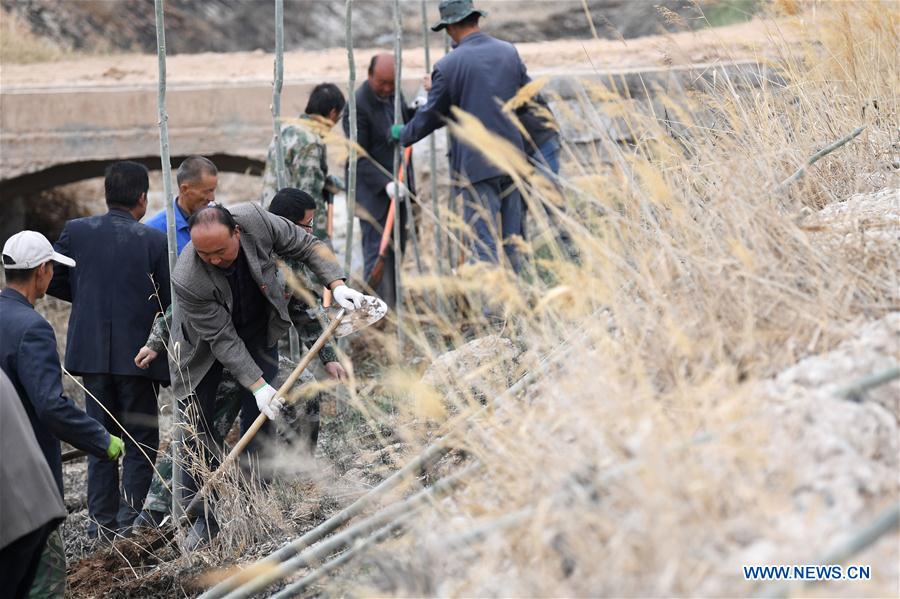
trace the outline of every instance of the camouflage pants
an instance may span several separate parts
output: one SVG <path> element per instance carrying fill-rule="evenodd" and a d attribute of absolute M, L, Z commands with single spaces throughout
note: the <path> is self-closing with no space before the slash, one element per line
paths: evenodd
<path fill-rule="evenodd" d="M 314 454 L 318 436 L 320 395 L 316 395 L 302 404 L 286 406 L 277 422 L 279 438 L 292 446 L 295 441 L 305 441 L 307 445 L 306 450 Z M 240 385 L 229 372 L 225 371 L 216 393 L 216 405 L 212 428 L 212 442 L 221 448 L 240 411 L 241 403 L 238 393 Z M 171 489 L 173 468 L 171 451 L 159 453 L 156 468 L 143 508 L 146 511 L 170 513 L 172 504 Z M 293 369 L 295 364 L 282 355 L 279 360 L 278 380 L 283 381 Z M 297 387 L 315 381 L 315 376 L 306 368 L 298 379 Z"/>
<path fill-rule="evenodd" d="M 61 598 L 65 596 L 66 584 L 66 562 L 65 549 L 60 528 L 56 528 L 49 536 L 45 547 L 41 555 L 37 571 L 29 593 L 29 598 Z"/>

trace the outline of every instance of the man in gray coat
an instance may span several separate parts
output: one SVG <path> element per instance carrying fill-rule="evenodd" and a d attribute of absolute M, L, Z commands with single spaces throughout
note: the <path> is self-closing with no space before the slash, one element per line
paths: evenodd
<path fill-rule="evenodd" d="M 305 263 L 323 285 L 332 290 L 335 300 L 347 310 L 362 306 L 363 295 L 344 284 L 345 274 L 327 245 L 288 220 L 270 213 L 255 204 L 243 204 L 230 211 L 217 204 L 194 213 L 189 222 L 191 241 L 180 254 L 172 279 L 176 299 L 171 340 L 177 350 L 169 352 L 173 391 L 192 420 L 198 435 L 185 438 L 188 454 L 196 454 L 199 438 L 207 437 L 214 418 L 216 391 L 226 369 L 243 388 L 241 404 L 241 432 L 245 432 L 262 411 L 271 421 L 284 403 L 271 384 L 278 371 L 277 343 L 291 325 L 288 310 L 289 295 L 277 277 L 278 267 L 275 256 Z M 183 501 L 187 504 L 198 489 L 197 480 L 186 471 Z M 271 433 L 268 421 L 259 433 L 264 437 Z M 212 522 L 204 536 L 216 533 Z M 208 466 L 214 466 L 212 459 L 207 458 Z"/>
<path fill-rule="evenodd" d="M 523 141 L 518 129 L 502 110 L 503 104 L 515 95 L 520 88 L 531 80 L 513 44 L 495 39 L 479 30 L 479 19 L 487 13 L 475 9 L 471 0 L 442 0 L 439 6 L 441 21 L 432 27 L 435 32 L 445 29 L 454 42 L 454 49 L 434 65 L 427 102 L 405 126 L 393 125 L 390 136 L 404 146 L 412 145 L 446 123 L 452 115 L 451 108 L 456 107 L 478 118 L 489 131 L 503 138 L 519 151 L 523 151 Z M 473 252 L 479 260 L 496 264 L 502 262 L 496 239 L 502 239 L 506 257 L 513 269 L 518 270 L 520 261 L 513 237 L 523 235 L 523 208 L 520 194 L 509 176 L 488 160 L 479 150 L 452 136 L 450 148 L 450 173 L 455 192 L 463 196 L 465 221 L 474 230 Z"/>
<path fill-rule="evenodd" d="M 53 475 L 34 434 L 27 414 L 13 384 L 4 372 L 0 369 L 0 456 L 0 515 L 0 587 L 7 596 L 17 598 L 27 596 L 35 576 L 43 550 L 49 536 L 65 518 L 67 513 Z"/>

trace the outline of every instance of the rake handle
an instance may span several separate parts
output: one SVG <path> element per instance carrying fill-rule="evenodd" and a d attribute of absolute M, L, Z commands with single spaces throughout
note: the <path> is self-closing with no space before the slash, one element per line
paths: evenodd
<path fill-rule="evenodd" d="M 213 483 L 249 444 L 268 419 L 264 414 L 260 413 L 256 419 L 235 445 L 214 473 L 207 480 L 197 493 L 184 511 L 184 518 L 188 519 L 197 515 L 206 493 Z M 291 389 L 304 370 L 332 336 L 346 314 L 346 310 L 342 308 L 322 334 L 300 361 L 278 390 L 276 396 L 283 397 Z"/>

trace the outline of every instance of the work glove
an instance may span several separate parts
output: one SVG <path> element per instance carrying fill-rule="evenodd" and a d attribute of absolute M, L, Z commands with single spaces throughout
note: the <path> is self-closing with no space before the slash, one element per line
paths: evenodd
<path fill-rule="evenodd" d="M 426 105 L 428 100 L 427 94 L 423 92 L 417 95 L 413 100 L 410 105 L 410 107 L 416 110 Z"/>
<path fill-rule="evenodd" d="M 109 460 L 116 460 L 124 454 L 124 442 L 120 437 L 110 434 L 110 439 L 106 454 Z"/>
<path fill-rule="evenodd" d="M 266 383 L 253 392 L 259 411 L 271 420 L 275 419 L 278 413 L 284 405 L 284 398 L 277 396 L 277 391 L 270 385 Z"/>
<path fill-rule="evenodd" d="M 390 139 L 395 142 L 399 142 L 403 129 L 403 125 L 399 124 L 393 124 L 390 129 Z"/>
<path fill-rule="evenodd" d="M 392 181 L 386 185 L 385 190 L 390 199 L 402 201 L 406 199 L 409 195 L 409 191 L 404 185 L 400 184 L 399 185 Z"/>
<path fill-rule="evenodd" d="M 342 308 L 353 311 L 358 308 L 361 308 L 365 300 L 365 296 L 361 293 L 345 285 L 340 285 L 333 290 L 334 298 Z"/>

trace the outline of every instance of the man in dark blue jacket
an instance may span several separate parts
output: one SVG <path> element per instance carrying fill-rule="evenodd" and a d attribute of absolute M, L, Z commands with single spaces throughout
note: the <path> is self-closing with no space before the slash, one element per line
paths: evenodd
<path fill-rule="evenodd" d="M 390 201 L 387 190 L 392 180 L 382 169 L 391 172 L 393 168 L 394 144 L 390 138 L 391 127 L 394 122 L 395 65 L 393 56 L 389 54 L 377 54 L 371 60 L 368 71 L 368 79 L 356 90 L 357 122 L 357 143 L 368 154 L 357 159 L 358 184 L 356 196 L 358 216 L 360 220 L 364 265 L 364 277 L 367 281 L 378 258 L 380 244 L 387 217 Z M 383 275 L 374 291 L 392 308 L 396 302 L 393 249 L 389 248 L 385 256 Z M 400 211 L 401 249 L 406 245 L 406 206 L 400 203 Z M 411 192 L 416 193 L 411 160 L 405 169 L 405 185 Z M 415 112 L 408 107 L 400 94 L 403 111 L 403 121 L 407 122 Z M 349 112 L 344 110 L 343 125 L 345 134 L 349 135 Z"/>
<path fill-rule="evenodd" d="M 33 307 L 36 300 L 44 296 L 54 273 L 54 263 L 75 267 L 75 261 L 54 251 L 49 241 L 42 234 L 32 231 L 23 231 L 11 237 L 3 247 L 2 258 L 7 285 L 0 293 L 0 367 L 12 383 L 24 407 L 39 446 L 49 466 L 60 494 L 63 495 L 63 484 L 60 439 L 86 452 L 96 459 L 116 460 L 121 454 L 123 445 L 122 439 L 108 433 L 101 423 L 87 415 L 63 394 L 62 377 L 54 332 L 51 326 Z M 65 588 L 65 553 L 59 530 L 51 533 L 38 567 L 41 587 L 31 589 L 62 596 Z M 49 501 L 53 498 L 31 497 L 32 502 Z M 11 590 L 2 588 L 0 594 Z"/>
<path fill-rule="evenodd" d="M 139 222 L 146 211 L 148 183 L 147 168 L 134 162 L 117 162 L 108 167 L 105 180 L 106 200 L 109 210 L 106 214 L 68 221 L 56 245 L 56 250 L 75 259 L 79 266 L 58 268 L 48 290 L 48 294 L 73 303 L 68 332 L 65 365 L 70 372 L 81 375 L 85 386 L 92 396 L 86 399 L 86 411 L 110 430 L 125 428 L 126 455 L 123 461 L 122 490 L 120 494 L 118 465 L 89 458 L 88 481 L 89 535 L 127 531 L 140 510 L 149 487 L 159 442 L 157 396 L 159 385 L 168 381 L 168 370 L 163 359 L 143 371 L 134 364 L 133 357 L 144 344 L 156 314 L 168 306 L 170 298 L 166 235 Z"/>
<path fill-rule="evenodd" d="M 503 104 L 515 95 L 520 88 L 530 81 L 525 67 L 513 45 L 496 39 L 480 31 L 479 20 L 485 13 L 474 8 L 471 0 L 443 0 L 440 5 L 441 21 L 431 28 L 435 31 L 445 29 L 454 42 L 454 49 L 434 65 L 427 102 L 403 128 L 392 127 L 391 136 L 405 146 L 411 145 L 445 124 L 451 116 L 451 108 L 456 107 L 478 118 L 489 131 L 505 139 L 517 150 L 523 151 L 523 141 L 518 129 L 502 111 Z M 500 264 L 496 238 L 502 238 L 507 259 L 512 267 L 518 271 L 519 263 L 518 254 L 512 238 L 523 234 L 523 212 L 521 196 L 507 175 L 484 157 L 479 150 L 452 137 L 450 148 L 450 172 L 455 191 L 463 196 L 465 219 L 476 235 L 473 250 L 479 260 Z M 486 220 L 481 214 L 486 211 L 492 217 Z"/>

